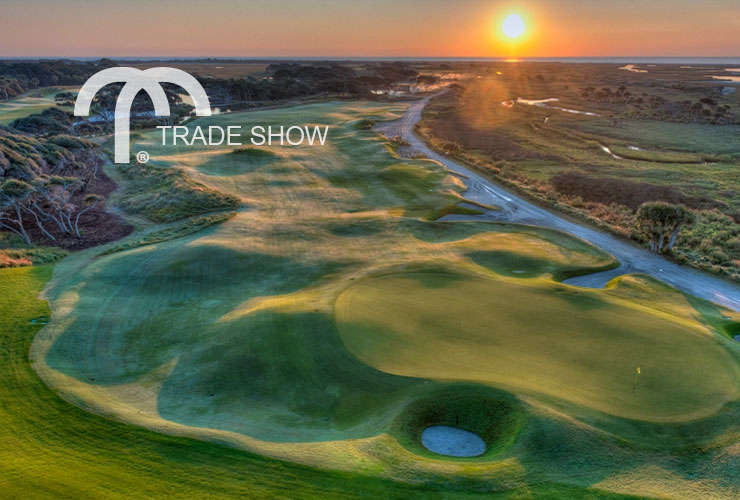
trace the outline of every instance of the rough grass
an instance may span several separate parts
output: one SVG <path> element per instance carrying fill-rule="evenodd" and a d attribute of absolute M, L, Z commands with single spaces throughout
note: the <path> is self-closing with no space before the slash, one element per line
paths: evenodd
<path fill-rule="evenodd" d="M 624 158 L 642 161 L 661 163 L 671 163 L 684 164 L 697 163 L 718 162 L 724 159 L 717 155 L 696 153 L 690 152 L 653 150 L 636 149 L 619 145 L 610 146 L 610 150 L 615 154 Z"/>
<path fill-rule="evenodd" d="M 165 229 L 157 230 L 147 233 L 145 236 L 126 241 L 108 248 L 99 255 L 106 255 L 117 252 L 159 243 L 186 236 L 193 234 L 207 227 L 221 223 L 235 216 L 237 212 L 228 212 L 199 216 L 190 218 Z"/>
<path fill-rule="evenodd" d="M 127 180 L 126 188 L 121 195 L 117 197 L 119 207 L 130 213 L 143 215 L 153 221 L 160 222 L 169 222 L 192 216 L 215 211 L 234 209 L 240 207 L 240 200 L 236 197 L 206 186 L 191 179 L 180 169 L 158 167 L 153 165 L 143 165 L 134 164 L 119 168 L 120 175 Z"/>
<path fill-rule="evenodd" d="M 48 264 L 56 261 L 62 258 L 68 254 L 66 250 L 54 247 L 39 247 L 32 245 L 28 245 L 18 236 L 9 232 L 0 232 L 0 268 Z"/>

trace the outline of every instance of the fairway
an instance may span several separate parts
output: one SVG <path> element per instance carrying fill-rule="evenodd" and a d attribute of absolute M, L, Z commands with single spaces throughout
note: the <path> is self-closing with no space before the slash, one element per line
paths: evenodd
<path fill-rule="evenodd" d="M 356 125 L 367 119 L 388 120 L 401 116 L 403 105 L 355 101 L 322 103 L 190 120 L 187 126 L 315 123 L 329 126 L 328 142 L 323 147 L 162 146 L 160 130 L 137 132 L 132 151 L 148 150 L 152 159 L 147 168 L 178 171 L 206 186 L 237 197 L 243 204 L 233 217 L 217 215 L 219 223 L 190 231 L 179 222 L 143 223 L 128 239 L 72 254 L 58 264 L 44 294 L 53 312 L 49 324 L 37 335 L 30 352 L 35 371 L 65 399 L 99 415 L 179 437 L 212 441 L 260 455 L 373 480 L 420 484 L 453 497 L 464 492 L 528 491 L 526 498 L 602 498 L 600 483 L 609 477 L 608 492 L 630 493 L 634 475 L 653 465 L 668 475 L 686 472 L 670 455 L 676 446 L 715 446 L 737 429 L 739 349 L 706 318 L 733 313 L 675 295 L 665 304 L 666 289 L 638 276 L 596 292 L 561 284 L 565 277 L 613 268 L 618 263 L 608 254 L 582 241 L 555 231 L 521 225 L 437 220 L 446 214 L 467 213 L 463 182 L 434 160 L 399 158 L 386 138 Z M 485 453 L 466 458 L 441 457 L 422 446 L 421 431 L 431 426 L 453 426 L 478 435 L 485 443 Z M 558 460 L 558 448 L 565 441 L 589 464 L 570 480 L 573 465 Z M 111 203 L 136 197 L 137 182 L 124 181 Z M 714 484 L 712 496 L 723 499 L 728 488 Z M 633 393 L 636 368 L 643 370 Z M 674 491 L 666 479 L 660 488 Z M 109 175 L 122 178 L 110 165 Z"/>
<path fill-rule="evenodd" d="M 600 297 L 598 293 L 550 284 L 521 285 L 497 279 L 483 279 L 461 275 L 427 273 L 423 274 L 397 274 L 371 278 L 348 289 L 338 298 L 336 316 L 346 348 L 364 362 L 386 372 L 410 377 L 477 382 L 552 400 L 558 399 L 621 417 L 653 421 L 688 420 L 710 415 L 738 396 L 738 363 L 716 339 L 695 327 Z M 636 390 L 632 392 L 637 367 L 642 369 Z"/>
<path fill-rule="evenodd" d="M 0 125 L 8 125 L 17 119 L 22 118 L 39 113 L 48 108 L 56 106 L 55 95 L 69 89 L 64 87 L 49 87 L 34 90 L 16 98 L 3 101 L 0 101 Z"/>

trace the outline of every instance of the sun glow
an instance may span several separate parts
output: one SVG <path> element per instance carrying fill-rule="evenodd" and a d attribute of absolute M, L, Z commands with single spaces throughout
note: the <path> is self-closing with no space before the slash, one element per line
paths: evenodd
<path fill-rule="evenodd" d="M 515 62 L 533 52 L 539 43 L 540 39 L 536 21 L 531 12 L 514 8 L 512 9 L 502 9 L 494 12 L 491 26 L 494 39 L 495 52 L 498 57 L 506 58 L 511 62 Z"/>
<path fill-rule="evenodd" d="M 513 13 L 505 18 L 502 24 L 502 30 L 505 35 L 510 39 L 516 39 L 520 37 L 524 34 L 526 29 L 525 24 L 523 18 L 519 14 Z"/>

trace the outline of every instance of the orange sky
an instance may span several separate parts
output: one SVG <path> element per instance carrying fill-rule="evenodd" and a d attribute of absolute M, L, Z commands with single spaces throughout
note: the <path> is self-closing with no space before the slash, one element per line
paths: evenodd
<path fill-rule="evenodd" d="M 0 0 L 0 57 L 47 56 L 167 56 L 310 57 L 314 56 L 519 57 L 611 56 L 740 56 L 740 0 L 525 0 L 518 2 L 467 0 L 206 0 L 120 1 L 98 0 Z M 519 43 L 504 43 L 499 36 L 499 25 L 505 14 L 518 11 L 528 22 L 528 34 Z"/>

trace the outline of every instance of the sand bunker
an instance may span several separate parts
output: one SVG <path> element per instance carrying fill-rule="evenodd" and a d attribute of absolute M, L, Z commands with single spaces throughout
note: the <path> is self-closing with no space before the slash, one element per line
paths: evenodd
<path fill-rule="evenodd" d="M 428 450 L 438 454 L 456 457 L 473 457 L 481 455 L 485 452 L 486 448 L 485 442 L 477 435 L 471 432 L 456 428 L 447 426 L 431 426 L 424 430 L 421 437 L 422 443 Z"/>

